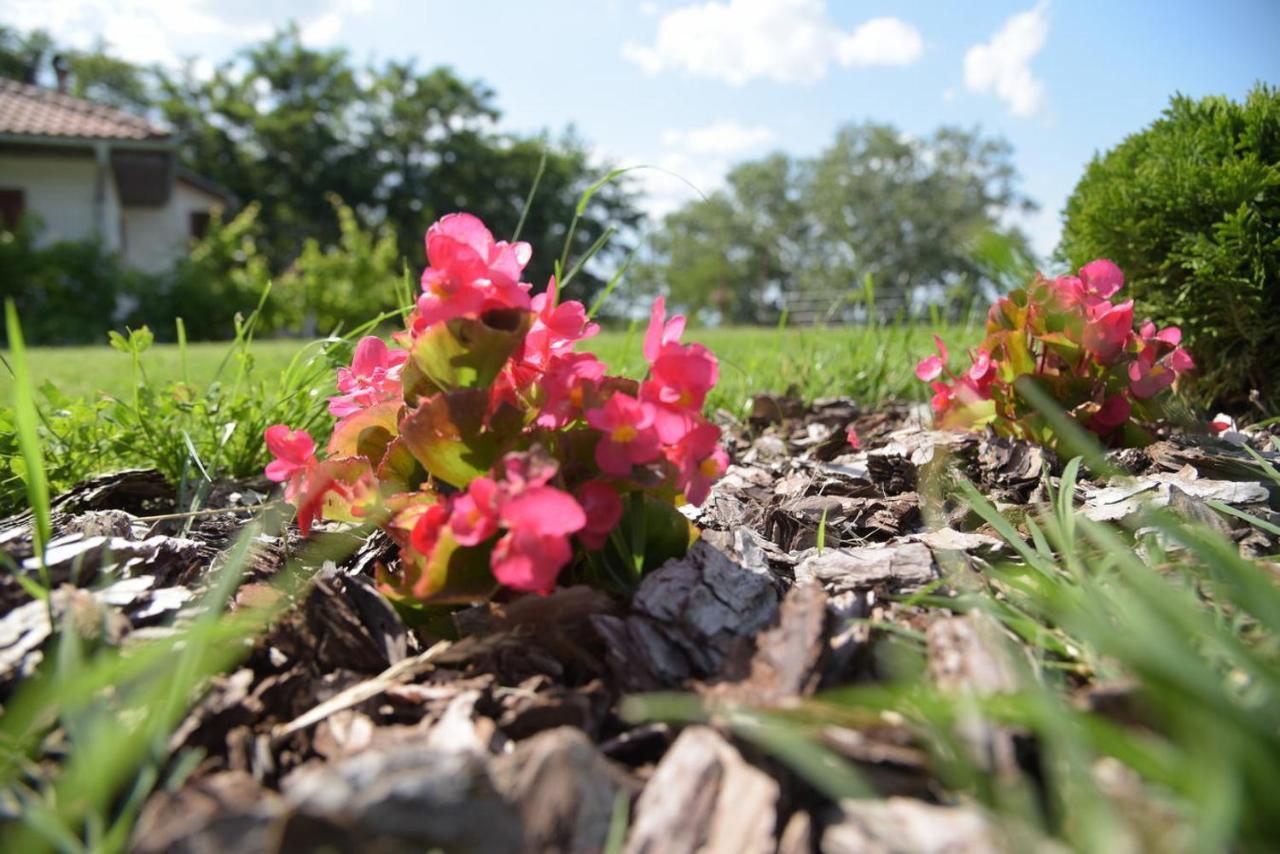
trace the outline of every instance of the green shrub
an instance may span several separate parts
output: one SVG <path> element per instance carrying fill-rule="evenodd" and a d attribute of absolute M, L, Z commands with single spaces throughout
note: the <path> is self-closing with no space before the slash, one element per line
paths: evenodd
<path fill-rule="evenodd" d="M 1198 362 L 1198 377 L 1192 390 L 1199 402 L 1240 408 L 1255 388 L 1272 411 L 1280 404 L 1280 335 L 1276 322 L 1280 315 L 1280 89 L 1260 83 L 1241 105 L 1221 96 L 1195 100 L 1177 95 L 1161 119 L 1092 161 L 1067 203 L 1061 254 L 1073 267 L 1100 256 L 1116 261 L 1126 273 L 1139 317 L 1148 316 L 1160 324 L 1182 326 L 1185 344 Z"/>
<path fill-rule="evenodd" d="M 376 316 L 388 306 L 398 304 L 401 258 L 394 232 L 386 226 L 367 230 L 362 228 L 354 211 L 335 194 L 329 194 L 339 226 L 338 244 L 322 248 L 315 238 L 307 239 L 300 255 L 278 280 L 275 291 L 291 323 L 297 325 L 300 321 L 305 334 L 330 333 L 340 326 L 348 329 L 353 324 Z"/>
<path fill-rule="evenodd" d="M 236 316 L 245 317 L 256 308 L 272 278 L 268 264 L 258 245 L 261 229 L 258 222 L 259 206 L 253 203 L 226 222 L 219 211 L 214 211 L 204 236 L 192 244 L 189 254 L 178 260 L 168 273 L 138 281 L 141 286 L 131 293 L 133 305 L 124 320 L 130 326 L 149 326 L 170 341 L 175 317 L 183 317 L 189 340 L 226 340 L 234 335 Z M 290 326 L 292 319 L 277 299 L 271 299 L 263 306 L 261 328 L 265 330 Z M 98 341 L 105 330 L 100 329 L 94 337 Z"/>
<path fill-rule="evenodd" d="M 25 217 L 14 229 L 0 228 L 0 298 L 13 299 L 29 343 L 41 345 L 79 343 L 100 338 L 116 314 L 118 297 L 123 291 L 136 288 L 147 276 L 122 266 L 118 257 L 95 242 L 59 242 L 42 248 L 35 245 L 36 223 Z"/>

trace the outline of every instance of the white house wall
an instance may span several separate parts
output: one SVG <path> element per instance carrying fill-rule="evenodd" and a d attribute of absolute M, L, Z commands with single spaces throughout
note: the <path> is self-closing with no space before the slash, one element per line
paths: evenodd
<path fill-rule="evenodd" d="M 158 272 L 168 269 L 175 259 L 187 250 L 190 234 L 191 214 L 209 211 L 220 203 L 216 198 L 179 180 L 175 183 L 168 204 L 161 207 L 130 207 L 123 210 L 124 236 L 123 256 L 128 264 L 143 271 Z"/>
<path fill-rule="evenodd" d="M 51 156 L 0 153 L 0 187 L 23 190 L 25 211 L 38 217 L 43 226 L 37 234 L 38 246 L 64 240 L 79 241 L 100 237 L 108 250 L 120 249 L 120 207 L 113 178 L 108 174 L 106 184 L 105 232 L 99 235 L 94 195 L 98 167 L 92 154 Z"/>

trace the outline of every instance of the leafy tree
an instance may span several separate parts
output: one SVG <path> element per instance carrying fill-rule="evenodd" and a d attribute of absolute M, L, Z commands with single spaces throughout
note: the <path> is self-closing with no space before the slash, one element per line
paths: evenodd
<path fill-rule="evenodd" d="M 668 216 L 654 239 L 655 258 L 641 273 L 649 286 L 668 289 L 674 300 L 693 310 L 705 310 L 737 323 L 766 321 L 787 298 L 805 294 L 835 294 L 861 288 L 862 276 L 871 273 L 881 294 L 907 301 L 969 296 L 994 285 L 986 265 L 974 258 L 973 246 L 986 235 L 996 234 L 1023 253 L 1027 240 L 1018 230 L 1001 225 L 1009 213 L 1034 209 L 1032 203 L 1015 189 L 1017 180 L 1008 143 L 959 128 L 942 128 L 926 139 L 909 138 L 886 124 L 858 124 L 842 128 L 832 145 L 814 158 L 792 158 L 779 153 L 738 167 L 729 174 L 725 188 Z"/>
<path fill-rule="evenodd" d="M 256 204 L 255 261 L 280 276 L 309 248 L 315 259 L 342 245 L 349 237 L 327 201 L 332 193 L 344 199 L 356 227 L 393 233 L 395 253 L 414 270 L 425 265 L 423 234 L 429 224 L 448 212 L 469 209 L 491 224 L 499 238 L 511 237 L 540 166 L 542 179 L 521 236 L 543 249 L 527 270 L 529 280 L 539 289 L 552 274 L 580 196 L 609 166 L 594 162 L 588 147 L 571 130 L 557 138 L 533 138 L 502 133 L 494 92 L 480 82 L 464 80 L 449 68 L 418 69 L 412 61 L 357 67 L 344 50 L 316 50 L 303 45 L 297 26 L 290 26 L 202 74 L 190 63 L 178 70 L 135 67 L 100 50 L 71 54 L 73 92 L 147 113 L 172 125 L 182 143 L 182 164 L 224 186 L 244 204 Z M 604 285 L 598 271 L 620 261 L 641 218 L 630 183 L 623 177 L 596 191 L 573 231 L 570 267 L 612 226 L 622 231 L 571 282 L 566 294 L 588 301 Z M 0 73 L 20 72 L 36 50 L 42 58 L 56 48 L 45 36 L 0 31 Z M 356 301 L 345 310 L 329 299 L 317 323 L 337 312 L 358 310 Z M 253 304 L 235 304 L 215 313 L 219 329 L 227 312 L 248 311 Z"/>
<path fill-rule="evenodd" d="M 1123 269 L 1140 316 L 1149 316 L 1161 324 L 1179 324 L 1198 367 L 1197 396 L 1204 402 L 1240 407 L 1256 389 L 1272 412 L 1280 402 L 1280 352 L 1275 319 L 1280 316 L 1280 89 L 1260 83 L 1241 104 L 1220 96 L 1195 100 L 1177 95 L 1159 120 L 1092 161 L 1067 202 L 1061 254 L 1075 265 L 1099 256 L 1112 259 Z"/>

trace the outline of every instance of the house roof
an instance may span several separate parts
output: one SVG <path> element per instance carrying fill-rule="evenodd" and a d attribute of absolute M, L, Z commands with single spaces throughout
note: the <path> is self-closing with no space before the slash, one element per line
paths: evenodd
<path fill-rule="evenodd" d="M 0 134 L 32 137 L 142 141 L 163 141 L 171 138 L 171 134 L 141 118 L 116 108 L 76 98 L 47 89 L 9 79 L 0 78 Z"/>

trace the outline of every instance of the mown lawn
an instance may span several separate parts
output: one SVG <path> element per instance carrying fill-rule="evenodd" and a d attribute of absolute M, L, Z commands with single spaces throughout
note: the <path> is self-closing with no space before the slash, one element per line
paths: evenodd
<path fill-rule="evenodd" d="M 921 398 L 926 391 L 913 375 L 914 362 L 931 351 L 933 328 L 908 326 L 785 329 L 734 328 L 693 330 L 685 337 L 706 344 L 721 360 L 721 382 L 710 403 L 738 413 L 753 393 L 794 389 L 801 397 L 846 396 L 870 403 L 889 398 Z M 69 397 L 91 397 L 104 394 L 120 397 L 129 394 L 132 368 L 130 356 L 103 346 L 30 349 L 29 360 L 37 387 L 48 381 Z M 202 387 L 214 379 L 229 352 L 227 343 L 211 342 L 188 345 L 184 359 L 177 345 L 156 345 L 143 356 L 142 367 L 153 387 L 183 379 Z M 624 331 L 608 331 L 580 347 L 597 353 L 615 371 L 636 377 L 644 366 L 641 351 L 642 327 Z M 282 371 L 305 343 L 293 339 L 256 341 L 251 350 L 254 371 L 268 378 Z M 978 329 L 955 327 L 942 332 L 953 349 L 971 345 L 981 336 Z M 7 406 L 11 395 L 11 379 L 7 371 L 0 371 L 0 398 Z"/>

